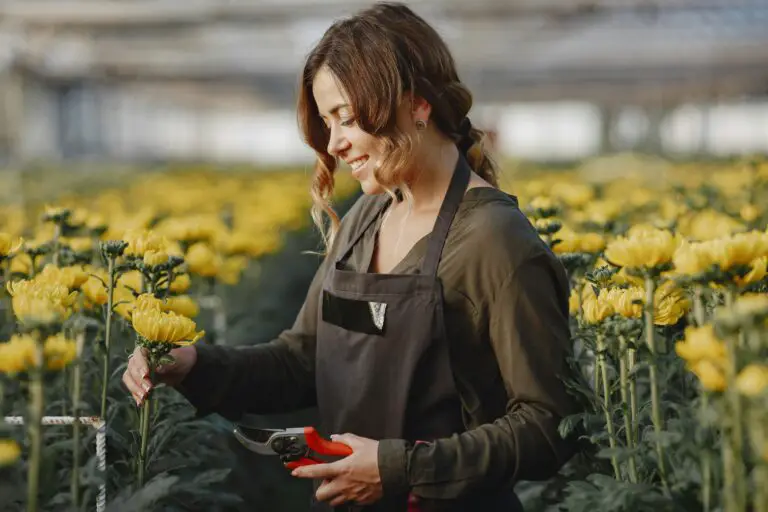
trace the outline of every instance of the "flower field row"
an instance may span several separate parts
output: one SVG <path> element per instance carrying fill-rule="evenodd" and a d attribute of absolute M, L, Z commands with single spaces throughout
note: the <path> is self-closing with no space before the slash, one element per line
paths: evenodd
<path fill-rule="evenodd" d="M 179 402 L 159 388 L 137 411 L 117 377 L 134 345 L 145 346 L 154 366 L 168 360 L 172 347 L 195 343 L 205 335 L 205 343 L 224 343 L 227 315 L 220 297 L 262 256 L 280 251 L 284 233 L 309 226 L 309 175 L 302 173 L 185 173 L 139 175 L 128 187 L 103 190 L 91 195 L 62 196 L 27 217 L 28 210 L 10 206 L 0 212 L 0 266 L 3 288 L 2 340 L 0 349 L 0 415 L 22 417 L 26 429 L 0 424 L 0 472 L 4 473 L 0 510 L 52 510 L 71 505 L 77 510 L 105 509 L 105 493 L 136 505 L 143 495 L 155 503 L 164 494 L 151 486 L 176 484 L 180 476 L 149 470 L 151 464 L 176 459 L 176 464 L 194 466 L 194 450 L 205 451 L 205 427 L 180 411 Z M 91 434 L 77 418 L 96 417 L 107 420 L 108 473 L 100 472 Z M 214 484 L 224 478 L 226 463 L 187 482 L 186 495 L 226 503 L 226 496 L 206 496 L 201 481 Z M 74 418 L 73 427 L 65 430 L 42 426 L 44 415 Z M 183 453 L 168 441 L 187 430 L 198 445 Z M 196 320 L 206 309 L 211 310 L 213 330 L 206 335 Z M 340 198 L 352 193 L 351 181 L 342 181 L 337 191 Z"/>
<path fill-rule="evenodd" d="M 567 268 L 572 282 L 570 305 L 575 346 L 571 375 L 562 376 L 584 406 L 584 413 L 563 420 L 561 433 L 579 435 L 583 448 L 552 481 L 522 484 L 519 488 L 527 510 L 612 511 L 768 511 L 768 335 L 768 163 L 762 161 L 674 164 L 633 160 L 603 160 L 568 170 L 505 173 L 502 188 L 518 197 L 523 210 Z M 213 424 L 194 417 L 184 400 L 160 386 L 138 410 L 118 379 L 127 356 L 138 343 L 148 349 L 155 364 L 167 358 L 171 347 L 192 343 L 226 343 L 226 305 L 222 299 L 260 257 L 280 250 L 283 232 L 309 226 L 309 176 L 297 173 L 233 174 L 193 172 L 142 176 L 126 187 L 102 190 L 86 196 L 62 197 L 28 217 L 12 206 L 0 211 L 0 249 L 5 311 L 0 317 L 0 414 L 24 416 L 26 429 L 0 425 L 0 495 L 10 497 L 7 510 L 92 509 L 105 482 L 109 505 L 168 510 L 217 510 L 239 499 L 218 489 L 232 463 L 227 452 L 210 440 Z M 106 471 L 100 470 L 92 432 L 78 421 L 70 428 L 40 427 L 42 416 L 104 417 L 109 461 Z M 344 180 L 338 195 L 352 194 L 357 184 Z"/>
<path fill-rule="evenodd" d="M 768 511 L 768 347 L 766 333 L 768 325 L 768 231 L 768 164 L 755 160 L 729 164 L 668 166 L 662 170 L 635 164 L 636 173 L 629 168 L 593 168 L 527 179 L 521 178 L 506 186 L 515 191 L 539 232 L 563 261 L 572 279 L 570 306 L 576 350 L 570 387 L 584 402 L 586 413 L 564 420 L 561 431 L 579 433 L 586 449 L 567 466 L 556 481 L 532 488 L 534 511 L 556 501 L 566 510 L 683 510 Z"/>

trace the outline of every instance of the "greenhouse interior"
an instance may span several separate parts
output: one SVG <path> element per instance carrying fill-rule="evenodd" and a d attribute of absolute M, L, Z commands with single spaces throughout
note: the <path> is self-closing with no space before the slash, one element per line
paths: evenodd
<path fill-rule="evenodd" d="M 0 16 L 0 418 L 0 511 L 338 511 L 499 510 L 534 512 L 768 512 L 768 0 L 417 0 L 388 4 L 358 0 L 1 0 Z M 327 134 L 317 152 L 302 131 L 301 94 L 305 61 L 335 23 L 383 5 L 406 10 L 431 26 L 445 44 L 471 100 L 466 117 L 474 130 L 458 128 L 458 169 L 492 183 L 534 236 L 533 242 L 511 229 L 492 238 L 521 261 L 524 243 L 536 243 L 565 282 L 562 295 L 537 305 L 550 274 L 531 274 L 518 302 L 499 305 L 501 291 L 473 300 L 471 287 L 482 279 L 466 269 L 451 284 L 448 257 L 434 272 L 447 291 L 437 319 L 464 303 L 479 333 L 462 332 L 447 316 L 433 339 L 447 341 L 447 373 L 464 426 L 426 442 L 385 434 L 327 430 L 328 415 L 384 415 L 385 405 L 340 403 L 344 411 L 329 413 L 328 376 L 329 333 L 344 332 L 344 361 L 332 371 L 351 396 L 387 396 L 387 389 L 367 389 L 395 375 L 391 353 L 372 365 L 373 346 L 420 329 L 398 323 L 415 294 L 381 303 L 362 292 L 328 292 L 343 263 L 324 265 L 329 229 L 341 221 L 339 237 L 350 237 L 373 186 L 331 149 Z M 390 228 L 399 248 L 405 225 L 415 252 L 422 242 L 447 254 L 462 223 L 437 236 L 454 186 L 464 173 L 446 179 L 424 233 L 421 220 Z M 363 436 L 323 463 L 331 478 L 292 471 L 297 460 L 281 443 L 321 446 L 312 434 Z M 364 54 L 381 37 L 404 41 L 408 22 L 398 17 L 388 29 L 376 22 L 339 29 L 332 57 L 352 45 Z M 533 369 L 561 352 L 545 343 L 560 337 L 557 321 L 543 316 L 545 307 L 558 307 L 568 333 L 563 366 Z M 334 299 L 363 315 L 367 334 L 330 323 Z M 386 260 L 375 240 L 361 282 L 394 287 L 395 279 L 369 271 Z M 144 363 L 152 388 L 137 399 L 131 371 Z M 429 58 L 401 53 L 395 69 L 422 69 Z M 373 134 L 339 123 L 350 149 Z M 500 322 L 511 325 L 514 340 L 491 337 Z M 552 409 L 556 392 L 568 396 L 568 413 Z M 462 368 L 488 355 L 492 370 Z M 499 404 L 492 392 L 474 394 L 481 385 L 507 394 Z M 387 75 L 384 62 L 359 80 Z M 530 469 L 530 460 L 551 460 L 546 470 Z M 513 497 L 503 506 L 477 496 Z M 408 406 L 426 399 L 412 386 Z M 418 253 L 393 250 L 394 263 Z M 489 247 L 483 262 L 505 256 Z M 442 117 L 425 132 L 439 136 Z M 461 109 L 455 97 L 439 108 Z M 530 353 L 514 352 L 531 337 Z M 197 354 L 176 380 L 189 354 Z"/>

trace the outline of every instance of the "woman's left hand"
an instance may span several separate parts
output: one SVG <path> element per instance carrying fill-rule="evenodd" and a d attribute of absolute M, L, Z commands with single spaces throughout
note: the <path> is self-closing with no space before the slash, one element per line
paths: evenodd
<path fill-rule="evenodd" d="M 303 478 L 323 478 L 323 482 L 316 491 L 316 498 L 320 501 L 329 501 L 331 506 L 338 506 L 347 502 L 352 502 L 363 505 L 369 505 L 381 499 L 383 493 L 378 464 L 378 441 L 357 436 L 352 434 L 330 436 L 332 441 L 344 443 L 352 448 L 353 453 L 338 461 L 304 466 L 294 469 L 291 475 Z"/>

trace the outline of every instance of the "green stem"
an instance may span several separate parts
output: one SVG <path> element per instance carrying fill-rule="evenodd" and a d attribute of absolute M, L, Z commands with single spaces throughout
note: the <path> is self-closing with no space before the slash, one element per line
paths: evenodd
<path fill-rule="evenodd" d="M 111 336 L 112 318 L 113 314 L 115 273 L 115 261 L 113 257 L 109 257 L 108 266 L 108 282 L 106 319 L 105 334 L 105 351 L 103 365 L 103 375 L 101 401 L 101 418 L 106 422 L 107 412 L 107 393 L 110 376 L 110 358 Z"/>
<path fill-rule="evenodd" d="M 752 474 L 754 493 L 753 508 L 754 512 L 768 512 L 768 462 L 762 456 L 766 449 L 766 429 L 763 414 L 759 407 L 750 407 L 749 422 L 750 435 L 752 442 L 752 452 L 755 456 L 755 467 Z"/>
<path fill-rule="evenodd" d="M 602 378 L 603 394 L 603 406 L 607 430 L 609 435 L 609 445 L 612 450 L 616 450 L 615 430 L 613 424 L 609 382 L 608 379 L 605 352 L 606 349 L 602 332 L 597 334 L 597 366 Z M 621 475 L 617 458 L 614 453 L 611 457 L 611 461 L 614 471 L 616 480 L 621 480 Z"/>
<path fill-rule="evenodd" d="M 702 479 L 701 496 L 703 512 L 710 512 L 711 506 L 712 458 L 708 447 L 704 446 L 700 452 L 700 460 Z M 704 286 L 700 284 L 694 285 L 693 309 L 696 325 L 700 327 L 704 325 L 706 321 L 706 315 L 703 301 L 704 291 Z M 709 406 L 709 393 L 702 387 L 700 391 L 701 400 L 700 407 L 701 417 L 704 417 Z M 710 427 L 705 424 L 705 434 L 709 433 Z"/>
<path fill-rule="evenodd" d="M 747 497 L 746 480 L 746 472 L 743 454 L 744 445 L 743 420 L 741 397 L 735 384 L 739 369 L 738 346 L 740 339 L 744 337 L 741 330 L 736 340 L 732 335 L 726 339 L 727 360 L 726 369 L 726 378 L 727 386 L 725 394 L 730 411 L 730 434 L 729 439 L 725 439 L 723 444 L 727 446 L 724 456 L 726 482 L 726 510 L 742 512 L 746 510 Z M 730 288 L 725 295 L 726 307 L 732 308 L 736 298 L 736 291 Z"/>
<path fill-rule="evenodd" d="M 703 326 L 706 321 L 705 312 L 703 301 L 704 288 L 703 285 L 697 284 L 694 287 L 693 309 L 694 313 L 694 318 L 698 327 Z"/>
<path fill-rule="evenodd" d="M 59 241 L 62 231 L 62 227 L 60 223 L 56 223 L 54 228 L 53 245 L 53 250 L 52 261 L 54 266 L 58 266 L 59 262 L 59 255 L 60 249 L 59 251 L 60 241 Z"/>
<path fill-rule="evenodd" d="M 73 507 L 76 511 L 79 507 L 80 501 L 80 481 L 79 474 L 81 455 L 80 443 L 81 435 L 81 425 L 79 420 L 80 414 L 80 405 L 82 390 L 81 386 L 82 382 L 82 356 L 85 343 L 86 333 L 83 331 L 78 334 L 76 342 L 77 356 L 74 365 L 74 381 L 72 397 L 73 407 L 72 414 L 74 418 L 73 431 L 73 457 L 71 481 L 71 491 Z"/>
<path fill-rule="evenodd" d="M 38 339 L 35 345 L 34 364 L 29 390 L 30 397 L 29 412 L 30 418 L 28 429 L 30 444 L 30 457 L 28 469 L 27 494 L 27 512 L 35 512 L 39 511 L 38 500 L 39 478 L 40 474 L 42 451 L 42 419 L 44 412 L 44 393 L 43 386 L 44 356 L 43 341 Z"/>
<path fill-rule="evenodd" d="M 646 341 L 651 354 L 649 363 L 650 383 L 652 414 L 652 420 L 654 428 L 656 449 L 658 461 L 658 468 L 661 481 L 666 493 L 669 494 L 669 488 L 667 480 L 664 451 L 661 441 L 661 437 L 664 427 L 661 411 L 661 402 L 659 392 L 659 382 L 657 362 L 656 358 L 657 354 L 657 350 L 655 340 L 654 317 L 654 301 L 655 283 L 652 277 L 646 275 L 645 284 L 646 298 L 644 312 Z"/>
<path fill-rule="evenodd" d="M 639 439 L 638 403 L 637 396 L 637 386 L 636 377 L 633 372 L 636 364 L 636 348 L 630 347 L 627 352 L 628 372 L 631 376 L 629 380 L 630 415 L 632 430 L 632 437 L 635 441 Z"/>
<path fill-rule="evenodd" d="M 142 404 L 141 413 L 141 442 L 138 460 L 138 481 L 139 487 L 143 487 L 146 481 L 147 457 L 148 443 L 149 445 L 151 407 L 153 402 L 152 395 L 152 390 Z M 153 380 L 154 371 L 152 363 L 150 361 L 150 380 Z"/>
<path fill-rule="evenodd" d="M 629 402 L 629 383 L 627 367 L 627 356 L 628 352 L 626 339 L 623 335 L 619 335 L 620 351 L 619 356 L 620 386 L 621 396 L 624 412 L 624 423 L 627 446 L 630 450 L 634 450 L 635 446 L 633 437 L 632 414 Z M 638 478 L 635 458 L 633 454 L 628 458 L 629 470 L 629 478 L 632 483 L 638 483 Z"/>
<path fill-rule="evenodd" d="M 711 509 L 711 500 L 712 460 L 710 451 L 708 447 L 704 446 L 701 450 L 701 455 L 700 459 L 702 476 L 702 483 L 701 496 L 703 507 L 703 512 L 709 512 Z M 700 392 L 701 396 L 700 409 L 703 418 L 709 406 L 709 393 L 702 387 Z M 709 425 L 704 425 L 707 433 L 710 429 Z"/>
<path fill-rule="evenodd" d="M 6 321 L 9 326 L 14 326 L 15 331 L 15 319 L 12 306 L 12 299 L 7 291 L 6 284 L 10 277 L 10 258 L 5 258 L 2 263 L 0 270 L 2 281 L 3 298 L 7 301 L 5 312 L 6 317 Z"/>

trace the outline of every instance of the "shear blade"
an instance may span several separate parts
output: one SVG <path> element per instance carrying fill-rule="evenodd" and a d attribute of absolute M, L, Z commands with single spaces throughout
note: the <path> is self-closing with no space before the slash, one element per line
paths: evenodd
<path fill-rule="evenodd" d="M 269 439 L 276 433 L 284 431 L 280 429 L 264 429 L 248 427 L 237 425 L 234 430 L 234 435 L 244 446 L 250 450 L 263 455 L 277 455 L 275 451 L 269 446 Z"/>

